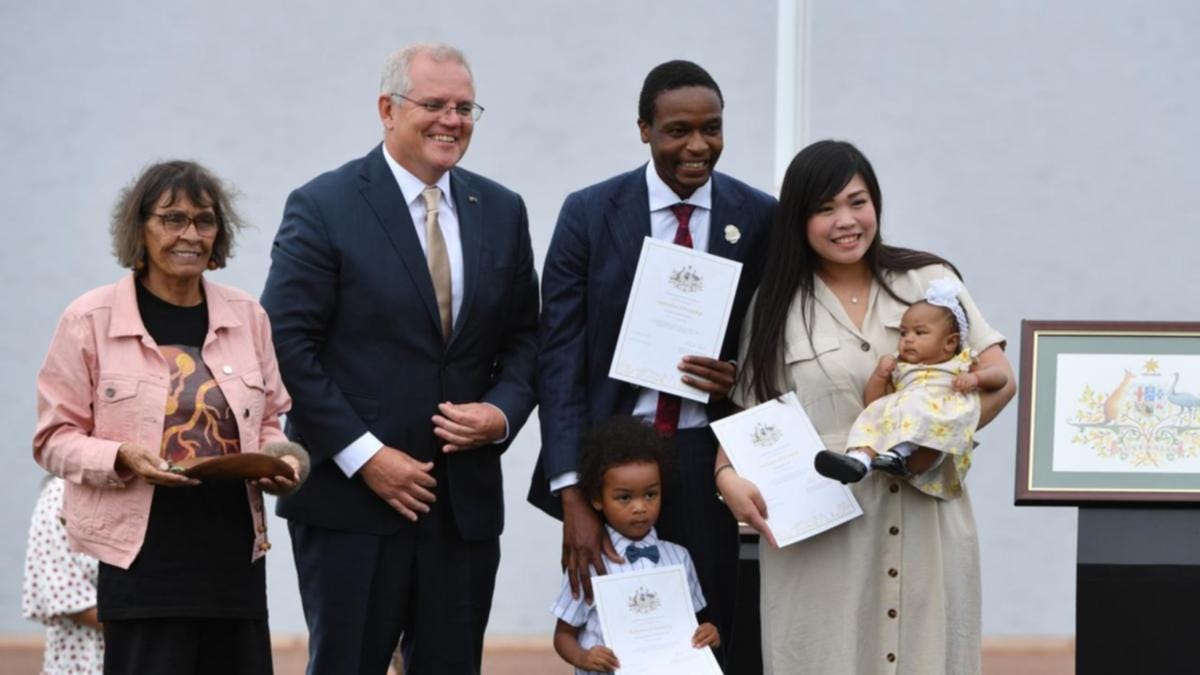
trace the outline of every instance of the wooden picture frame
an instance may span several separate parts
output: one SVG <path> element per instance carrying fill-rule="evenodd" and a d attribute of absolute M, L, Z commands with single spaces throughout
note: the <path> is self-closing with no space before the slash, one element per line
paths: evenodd
<path fill-rule="evenodd" d="M 1016 505 L 1090 505 L 1104 503 L 1200 503 L 1200 322 L 1107 322 L 1022 320 L 1017 463 L 1015 493 Z"/>

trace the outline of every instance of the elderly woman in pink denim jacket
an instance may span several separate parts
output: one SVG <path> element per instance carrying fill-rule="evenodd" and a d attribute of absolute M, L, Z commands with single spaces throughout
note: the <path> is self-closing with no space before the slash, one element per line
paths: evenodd
<path fill-rule="evenodd" d="M 263 557 L 269 548 L 261 491 L 277 494 L 295 489 L 307 471 L 307 453 L 284 438 L 278 419 L 291 402 L 280 380 L 267 317 L 257 302 L 245 292 L 205 280 L 203 272 L 224 267 L 241 224 L 227 189 L 213 174 L 195 163 L 176 161 L 152 165 L 122 194 L 114 210 L 111 227 L 115 256 L 134 272 L 111 284 L 88 291 L 64 311 L 38 378 L 38 423 L 33 445 L 37 463 L 66 480 L 64 514 L 71 548 L 100 559 L 97 602 L 107 645 L 105 673 L 272 673 Z M 288 470 L 250 481 L 189 478 L 173 470 L 176 465 L 238 453 L 267 453 L 281 458 Z"/>

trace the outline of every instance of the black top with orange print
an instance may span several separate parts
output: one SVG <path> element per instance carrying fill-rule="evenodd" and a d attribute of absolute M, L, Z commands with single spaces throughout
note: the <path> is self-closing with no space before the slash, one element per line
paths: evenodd
<path fill-rule="evenodd" d="M 254 535 L 246 488 L 241 481 L 209 481 L 197 487 L 156 488 L 143 549 L 127 571 L 101 563 L 98 587 L 98 604 L 101 620 L 165 618 L 203 618 L 266 619 L 264 558 L 252 563 L 246 552 L 251 549 Z M 234 453 L 240 451 L 237 420 L 201 355 L 208 325 L 207 304 L 184 308 L 160 300 L 138 283 L 137 298 L 142 321 L 169 365 L 170 383 L 160 452 L 169 460 Z"/>

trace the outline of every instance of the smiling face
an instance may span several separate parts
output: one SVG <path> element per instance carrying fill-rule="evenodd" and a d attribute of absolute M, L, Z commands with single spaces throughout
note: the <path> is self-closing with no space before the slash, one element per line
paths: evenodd
<path fill-rule="evenodd" d="M 859 264 L 877 234 L 878 226 L 876 211 L 866 184 L 861 175 L 855 174 L 843 189 L 831 199 L 823 203 L 809 219 L 807 225 L 807 236 L 809 244 L 820 259 L 822 266 L 853 266 Z"/>
<path fill-rule="evenodd" d="M 617 532 L 632 540 L 639 540 L 645 537 L 658 519 L 661 506 L 661 474 L 657 462 L 631 462 L 610 467 L 605 471 L 600 498 L 592 500 L 593 508 L 603 513 L 606 520 Z"/>
<path fill-rule="evenodd" d="M 918 302 L 910 306 L 902 317 L 900 326 L 899 357 L 903 362 L 917 364 L 934 364 L 946 361 L 958 352 L 959 339 L 955 319 L 947 309 L 924 302 Z"/>
<path fill-rule="evenodd" d="M 421 102 L 439 101 L 452 103 L 440 113 L 430 113 L 420 105 L 384 94 L 379 97 L 379 113 L 385 128 L 385 145 L 392 157 L 407 170 L 428 185 L 432 185 L 459 162 L 468 148 L 474 126 L 474 120 L 462 118 L 454 112 L 454 107 L 474 102 L 474 89 L 470 73 L 464 65 L 451 59 L 437 61 L 427 54 L 420 54 L 412 58 L 409 69 L 410 90 L 404 95 L 413 100 Z"/>
<path fill-rule="evenodd" d="M 182 284 L 194 284 L 199 289 L 199 281 L 209 262 L 217 231 L 201 234 L 193 223 L 189 223 L 183 231 L 178 233 L 169 232 L 162 217 L 177 213 L 182 213 L 194 219 L 201 213 L 216 217 L 211 201 L 196 205 L 185 193 L 174 193 L 165 193 L 159 197 L 150 216 L 143 224 L 143 238 L 146 254 L 145 285 L 152 290 L 178 287 Z"/>
<path fill-rule="evenodd" d="M 722 104 L 719 95 L 708 87 L 690 86 L 662 92 L 655 100 L 653 121 L 649 123 L 643 120 L 638 121 L 642 141 L 650 145 L 651 154 L 657 174 L 681 199 L 685 199 L 708 181 L 723 149 Z"/>

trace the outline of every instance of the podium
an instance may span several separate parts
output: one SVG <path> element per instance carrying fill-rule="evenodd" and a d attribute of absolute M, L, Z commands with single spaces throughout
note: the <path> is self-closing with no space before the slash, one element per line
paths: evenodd
<path fill-rule="evenodd" d="M 1188 508 L 1079 507 L 1076 597 L 1076 672 L 1082 675 L 1097 673 L 1145 674 L 1200 673 L 1196 644 L 1200 634 L 1200 510 Z"/>
<path fill-rule="evenodd" d="M 1022 329 L 1015 505 L 1079 506 L 1076 596 L 1076 671 L 1082 675 L 1093 673 L 1150 674 L 1200 673 L 1193 643 L 1200 627 L 1200 462 L 1200 322 L 1023 321 Z"/>
<path fill-rule="evenodd" d="M 738 571 L 738 593 L 734 610 L 733 631 L 728 647 L 726 673 L 763 673 L 763 659 L 761 649 L 760 588 L 758 552 L 759 534 L 746 524 L 739 524 L 740 549 Z"/>

